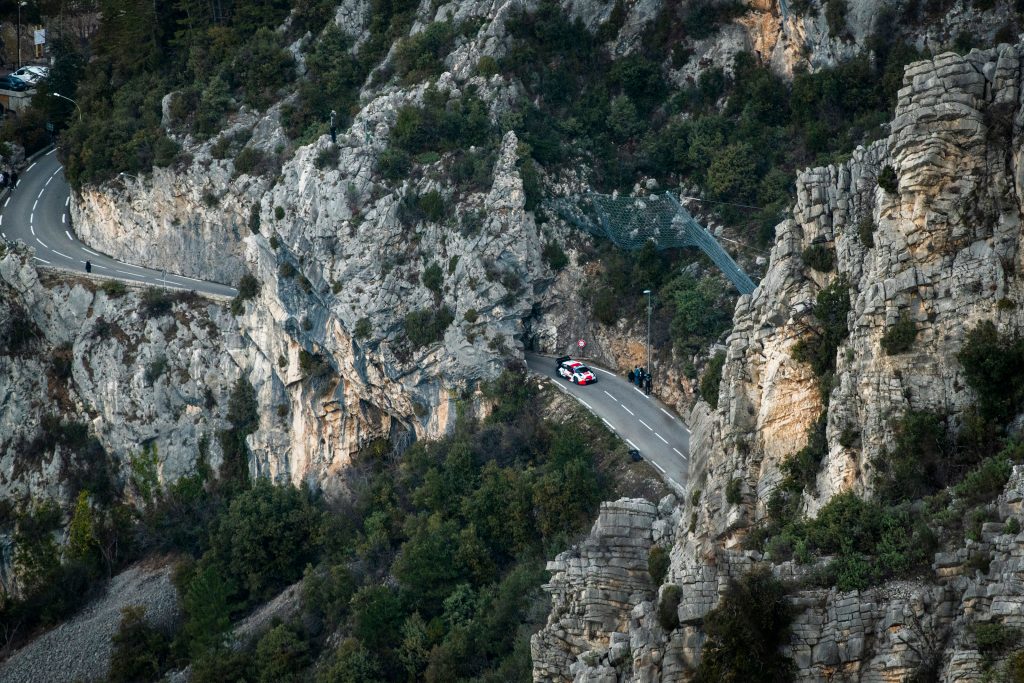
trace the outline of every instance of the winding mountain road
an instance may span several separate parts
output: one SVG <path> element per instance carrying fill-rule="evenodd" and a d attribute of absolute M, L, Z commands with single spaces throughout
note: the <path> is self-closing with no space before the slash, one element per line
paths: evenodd
<path fill-rule="evenodd" d="M 0 209 L 0 237 L 12 241 L 21 240 L 36 250 L 36 262 L 41 265 L 75 271 L 84 272 L 86 259 L 91 262 L 94 276 L 108 277 L 160 287 L 190 290 L 203 294 L 232 297 L 237 293 L 235 289 L 226 285 L 163 272 L 124 263 L 91 249 L 76 237 L 70 224 L 69 202 L 70 198 L 69 188 L 54 149 L 36 158 L 20 176 L 18 185 L 9 195 Z"/>
<path fill-rule="evenodd" d="M 527 352 L 525 356 L 527 367 L 536 374 L 549 377 L 554 384 L 578 401 L 604 421 L 605 425 L 654 466 L 671 487 L 681 491 L 685 489 L 688 476 L 690 432 L 682 422 L 654 397 L 646 395 L 623 378 L 588 362 L 587 366 L 596 371 L 598 380 L 595 384 L 580 386 L 567 381 L 556 374 L 555 358 Z"/>

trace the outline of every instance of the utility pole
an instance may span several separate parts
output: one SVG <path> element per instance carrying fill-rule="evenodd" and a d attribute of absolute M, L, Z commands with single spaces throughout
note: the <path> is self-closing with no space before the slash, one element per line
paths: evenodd
<path fill-rule="evenodd" d="M 651 290 L 648 289 L 643 292 L 647 297 L 647 310 L 648 314 L 647 329 L 647 372 L 652 379 L 652 385 L 653 383 L 653 376 L 651 362 L 651 343 L 650 339 L 651 335 L 651 323 L 652 307 Z"/>
<path fill-rule="evenodd" d="M 24 0 L 18 2 L 18 14 L 17 37 L 17 65 L 20 70 L 22 64 L 21 53 L 22 55 L 21 44 L 21 32 L 22 28 L 21 13 L 21 8 L 28 3 Z"/>

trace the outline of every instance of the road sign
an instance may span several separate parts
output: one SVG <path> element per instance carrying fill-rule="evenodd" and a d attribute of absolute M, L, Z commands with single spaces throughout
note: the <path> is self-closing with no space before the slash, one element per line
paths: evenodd
<path fill-rule="evenodd" d="M 584 348 L 586 344 L 585 340 L 581 338 L 581 339 L 578 340 L 577 344 L 580 349 Z"/>

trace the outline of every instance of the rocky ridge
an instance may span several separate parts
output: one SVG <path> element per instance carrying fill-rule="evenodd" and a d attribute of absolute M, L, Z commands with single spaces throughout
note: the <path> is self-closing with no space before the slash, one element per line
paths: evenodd
<path fill-rule="evenodd" d="M 622 604 L 616 629 L 593 629 L 571 648 L 552 639 L 564 607 L 553 613 L 535 648 L 535 680 L 650 681 L 686 679 L 684 672 L 634 659 L 609 670 L 590 663 L 612 638 L 639 637 L 641 647 L 661 649 L 664 661 L 685 661 L 690 672 L 700 657 L 700 619 L 715 605 L 727 584 L 764 560 L 757 551 L 742 549 L 743 536 L 766 514 L 767 500 L 783 476 L 779 464 L 798 449 L 823 406 L 810 368 L 792 359 L 792 346 L 806 331 L 805 319 L 819 290 L 842 277 L 848 282 L 852 301 L 848 338 L 840 347 L 827 415 L 828 452 L 819 471 L 816 496 L 804 495 L 808 515 L 842 491 L 870 492 L 869 464 L 892 437 L 892 420 L 910 409 L 940 410 L 955 425 L 974 398 L 955 358 L 968 329 L 982 319 L 994 320 L 1002 331 L 1021 330 L 1021 169 L 1020 158 L 1022 65 L 1018 48 L 1006 45 L 965 55 L 943 54 L 908 67 L 889 139 L 857 152 L 843 165 L 808 170 L 800 176 L 793 218 L 779 225 L 768 273 L 752 296 L 741 298 L 733 321 L 717 412 L 698 405 L 694 412 L 692 499 L 680 507 L 667 583 L 681 586 L 680 627 L 667 636 L 626 617 L 655 594 Z M 969 541 L 956 553 L 936 555 L 932 577 L 922 582 L 892 582 L 867 591 L 799 590 L 790 598 L 797 610 L 790 649 L 802 680 L 904 680 L 914 672 L 933 671 L 936 680 L 978 680 L 982 661 L 968 625 L 1002 619 L 1007 626 L 1019 626 L 1021 611 L 1014 578 L 1024 564 L 1021 534 L 1004 534 L 1006 520 L 1019 517 L 1024 483 L 1018 466 L 998 502 L 998 521 L 984 525 L 980 543 Z M 902 314 L 911 316 L 918 330 L 911 350 L 890 357 L 880 349 L 880 337 Z M 835 254 L 835 272 L 820 273 L 804 265 L 801 251 L 812 244 L 823 244 Z M 885 165 L 892 165 L 899 180 L 897 193 L 878 188 L 877 177 Z M 772 567 L 782 579 L 799 579 L 812 569 L 788 563 Z M 743 483 L 740 503 L 726 501 L 726 485 L 737 477 Z M 862 242 L 858 229 L 866 218 L 873 227 L 873 246 Z M 979 552 L 992 554 L 990 565 L 979 568 L 968 559 Z M 571 613 L 585 603 L 585 596 L 567 607 Z M 852 444 L 843 432 L 860 434 Z"/>

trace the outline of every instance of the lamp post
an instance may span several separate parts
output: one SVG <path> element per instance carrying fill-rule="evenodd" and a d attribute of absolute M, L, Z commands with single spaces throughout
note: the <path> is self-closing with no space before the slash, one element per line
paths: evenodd
<path fill-rule="evenodd" d="M 647 329 L 647 372 L 653 381 L 653 376 L 651 362 L 651 345 L 650 338 L 651 324 L 652 302 L 651 297 L 652 293 L 650 289 L 642 291 L 647 297 L 647 310 L 648 314 Z"/>
<path fill-rule="evenodd" d="M 21 18 L 21 8 L 27 4 L 27 0 L 21 0 L 18 4 L 18 14 L 17 37 L 18 69 L 20 69 L 22 65 L 21 54 L 21 29 L 22 25 Z"/>
<path fill-rule="evenodd" d="M 75 106 L 79 116 L 79 120 L 82 121 L 82 113 L 80 108 L 76 101 L 71 98 L 65 96 L 55 92 L 51 93 L 52 96 L 66 100 L 70 102 Z"/>

